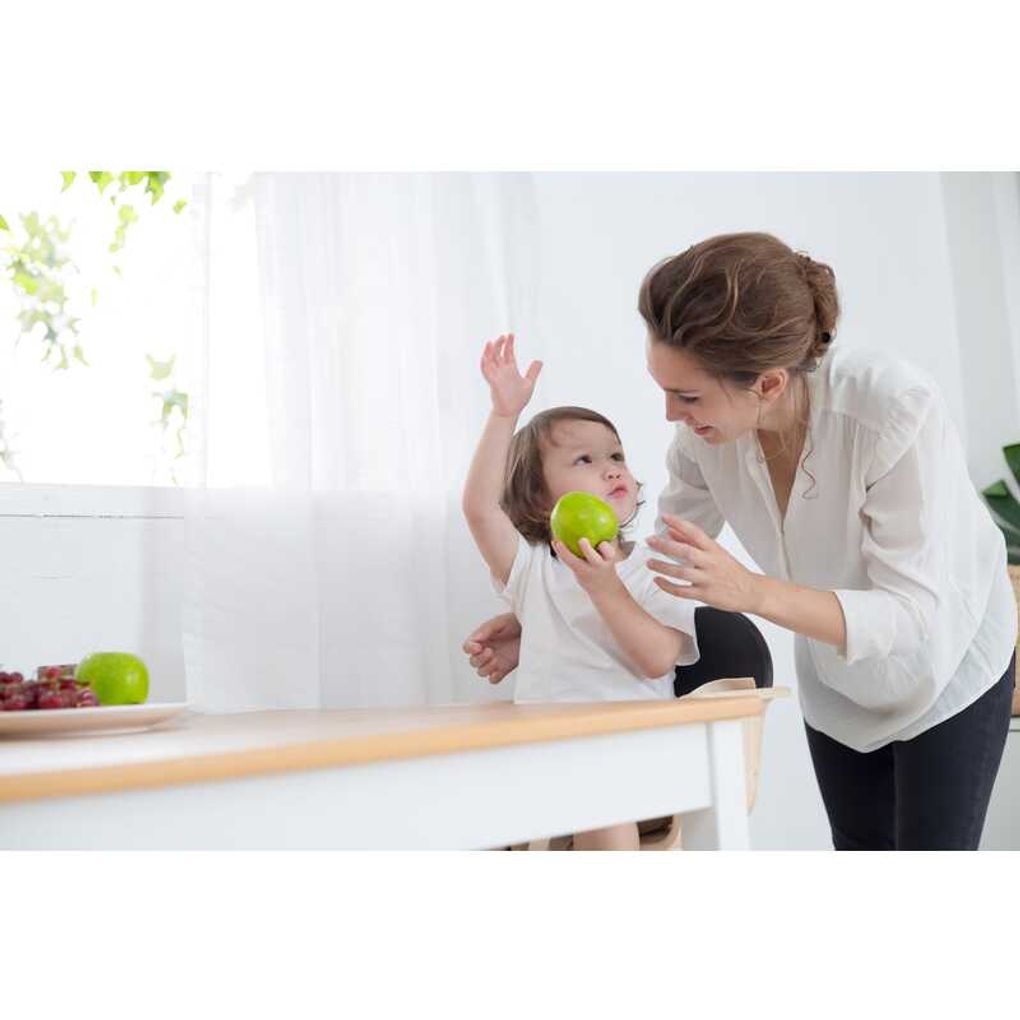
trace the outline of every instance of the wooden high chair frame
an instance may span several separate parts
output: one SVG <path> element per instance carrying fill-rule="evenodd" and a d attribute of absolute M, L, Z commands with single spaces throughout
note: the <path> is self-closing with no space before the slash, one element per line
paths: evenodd
<path fill-rule="evenodd" d="M 757 626 L 745 615 L 701 606 L 694 613 L 700 653 L 699 661 L 692 666 L 677 668 L 674 689 L 677 697 L 743 697 L 751 690 L 767 701 L 788 695 L 788 688 L 773 688 L 772 660 L 767 644 Z M 752 811 L 758 792 L 764 713 L 743 722 L 743 744 L 747 811 Z M 639 823 L 640 850 L 682 850 L 682 836 L 679 816 L 646 820 Z M 572 836 L 567 835 L 523 843 L 510 849 L 551 850 L 571 849 Z"/>

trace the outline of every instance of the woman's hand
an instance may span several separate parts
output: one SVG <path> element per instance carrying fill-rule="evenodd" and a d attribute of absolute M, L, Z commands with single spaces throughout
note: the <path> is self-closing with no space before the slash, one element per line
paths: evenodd
<path fill-rule="evenodd" d="M 580 586 L 592 597 L 619 588 L 622 584 L 616 571 L 618 556 L 618 549 L 609 542 L 602 542 L 597 548 L 593 548 L 587 538 L 581 538 L 578 544 L 584 557 L 576 557 L 563 542 L 557 539 L 552 540 L 552 546 L 560 560 L 572 571 Z"/>
<path fill-rule="evenodd" d="M 541 361 L 532 361 L 524 377 L 519 373 L 514 351 L 514 334 L 507 334 L 485 344 L 481 361 L 481 371 L 490 388 L 494 413 L 502 417 L 517 417 L 531 398 L 542 365 Z"/>
<path fill-rule="evenodd" d="M 464 652 L 469 655 L 470 663 L 480 677 L 488 679 L 490 683 L 496 684 L 517 667 L 519 661 L 521 629 L 520 623 L 514 614 L 503 614 L 485 622 L 466 639 L 462 647 Z"/>
<path fill-rule="evenodd" d="M 658 574 L 653 580 L 661 589 L 678 597 L 696 600 L 722 610 L 757 613 L 760 601 L 762 575 L 751 572 L 697 526 L 672 515 L 663 514 L 662 518 L 668 528 L 668 536 L 655 536 L 647 540 L 649 547 L 677 562 L 649 560 L 647 566 Z M 680 585 L 666 578 L 689 581 L 691 585 Z"/>

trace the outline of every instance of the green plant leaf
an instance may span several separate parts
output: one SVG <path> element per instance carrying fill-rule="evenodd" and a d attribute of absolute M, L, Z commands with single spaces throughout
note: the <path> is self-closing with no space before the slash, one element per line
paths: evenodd
<path fill-rule="evenodd" d="M 89 171 L 89 178 L 96 184 L 100 194 L 103 194 L 106 188 L 114 179 L 112 174 L 107 171 Z"/>
<path fill-rule="evenodd" d="M 1020 485 L 1020 443 L 1006 445 L 1002 449 L 1003 454 L 1013 476 Z"/>
<path fill-rule="evenodd" d="M 72 185 L 77 175 L 77 173 L 73 171 L 61 171 L 63 182 L 61 193 L 69 189 Z"/>
<path fill-rule="evenodd" d="M 15 271 L 13 278 L 14 285 L 22 290 L 26 295 L 30 296 L 35 295 L 39 288 L 39 280 L 22 271 Z"/>
<path fill-rule="evenodd" d="M 8 224 L 4 217 L 0 214 L 0 230 L 9 231 L 10 229 Z"/>
<path fill-rule="evenodd" d="M 1002 532 L 1008 545 L 1015 545 L 1020 547 L 1020 530 L 1012 527 L 1008 524 L 1000 520 L 996 520 L 997 525 Z"/>
<path fill-rule="evenodd" d="M 1020 505 L 1008 489 L 1004 480 L 1001 479 L 982 490 L 982 494 L 995 516 L 1015 529 L 1020 530 Z"/>
<path fill-rule="evenodd" d="M 149 363 L 150 368 L 149 377 L 154 381 L 160 381 L 169 377 L 173 373 L 176 357 L 174 354 L 168 361 L 161 362 L 154 358 L 150 355 L 146 354 L 146 358 Z"/>
<path fill-rule="evenodd" d="M 173 207 L 173 213 L 178 214 L 187 206 L 187 200 L 182 198 L 177 200 Z"/>
<path fill-rule="evenodd" d="M 151 192 L 153 205 L 162 197 L 165 183 L 170 179 L 170 173 L 166 171 L 149 171 L 147 175 L 147 181 L 145 189 L 146 194 Z"/>

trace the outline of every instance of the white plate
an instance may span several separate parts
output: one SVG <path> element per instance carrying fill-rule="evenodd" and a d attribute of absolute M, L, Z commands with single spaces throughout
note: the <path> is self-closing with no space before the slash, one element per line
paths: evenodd
<path fill-rule="evenodd" d="M 188 704 L 183 702 L 43 710 L 0 711 L 0 738 L 72 735 L 79 734 L 134 732 L 148 729 L 186 710 Z"/>

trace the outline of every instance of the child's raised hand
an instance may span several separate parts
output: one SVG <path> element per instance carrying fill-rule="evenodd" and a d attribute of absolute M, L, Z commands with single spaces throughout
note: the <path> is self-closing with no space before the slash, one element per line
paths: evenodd
<path fill-rule="evenodd" d="M 552 544 L 558 558 L 571 569 L 582 588 L 591 595 L 610 590 L 622 584 L 616 571 L 616 563 L 619 557 L 618 548 L 609 542 L 602 542 L 597 548 L 593 548 L 587 538 L 581 538 L 578 544 L 584 557 L 575 556 L 562 541 L 554 538 Z"/>
<path fill-rule="evenodd" d="M 524 376 L 520 375 L 515 356 L 513 334 L 507 334 L 485 344 L 481 360 L 481 371 L 490 388 L 494 413 L 506 417 L 516 417 L 529 402 L 537 379 L 542 367 L 542 362 L 533 360 Z"/>

